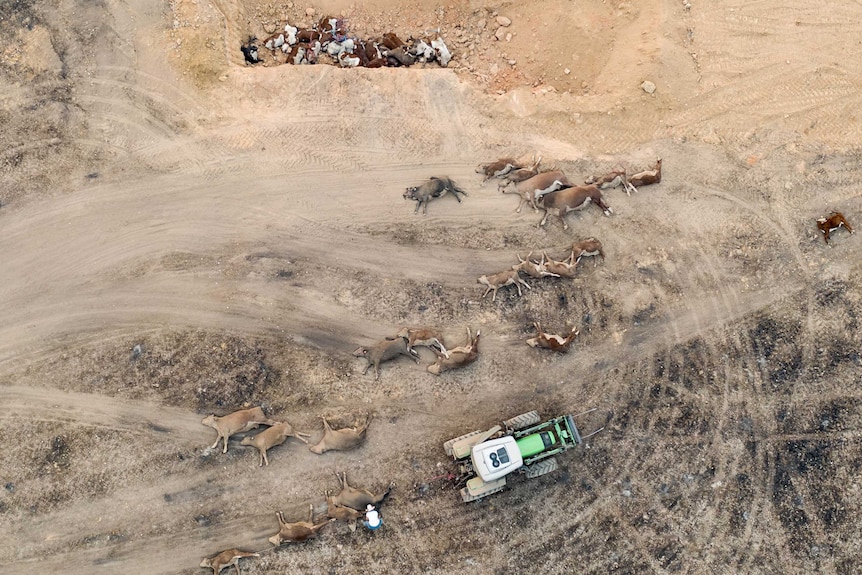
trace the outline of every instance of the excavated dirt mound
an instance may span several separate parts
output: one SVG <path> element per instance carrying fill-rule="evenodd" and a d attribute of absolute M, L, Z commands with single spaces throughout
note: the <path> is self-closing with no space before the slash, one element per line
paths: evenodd
<path fill-rule="evenodd" d="M 233 546 L 263 554 L 241 562 L 243 573 L 706 573 L 853 573 L 862 536 L 859 531 L 862 403 L 859 381 L 860 243 L 841 229 L 827 247 L 813 222 L 834 209 L 858 220 L 862 97 L 859 6 L 800 2 L 565 1 L 412 3 L 401 0 L 307 4 L 230 0 L 94 2 L 18 0 L 0 3 L 0 142 L 0 251 L 5 255 L 0 278 L 0 401 L 4 407 L 0 473 L 0 573 L 200 573 L 199 560 Z M 577 420 L 585 434 L 604 426 L 583 448 L 559 455 L 560 470 L 536 479 L 514 478 L 503 493 L 465 506 L 452 484 L 442 442 L 532 409 L 547 417 L 595 409 Z M 285 23 L 307 25 L 326 14 L 344 17 L 355 34 L 441 34 L 455 56 L 450 66 L 344 70 L 331 66 L 245 65 L 239 45 L 250 36 L 264 37 Z M 578 181 L 621 164 L 634 173 L 663 159 L 663 182 L 631 194 L 607 189 L 611 218 L 592 206 L 538 228 L 540 217 L 473 171 L 479 162 L 534 153 Z M 268 468 L 235 437 L 227 454 L 210 448 L 216 433 L 200 419 L 255 405 L 319 439 L 322 415 L 338 427 L 374 414 L 365 445 L 355 451 L 314 455 L 294 438 L 270 451 Z M 397 483 L 381 511 L 386 527 L 375 533 L 334 523 L 312 542 L 270 549 L 279 509 L 289 521 L 304 519 L 310 502 L 320 514 L 341 470 L 354 485 L 376 490 Z M 436 325 L 452 346 L 481 329 L 480 356 L 472 366 L 436 377 L 424 371 L 435 357 L 423 347 L 419 365 L 404 358 L 383 364 L 377 382 L 352 350 L 394 334 L 401 325 Z M 604 243 L 605 262 L 582 261 L 576 280 L 533 279 L 521 298 L 510 286 L 484 299 L 476 277 L 507 269 L 530 252 L 564 259 L 574 241 L 592 236 Z M 431 202 L 425 217 L 401 193 L 433 175 L 449 176 L 469 194 L 459 203 L 450 195 Z M 527 347 L 537 320 L 549 332 L 581 331 L 568 355 Z"/>

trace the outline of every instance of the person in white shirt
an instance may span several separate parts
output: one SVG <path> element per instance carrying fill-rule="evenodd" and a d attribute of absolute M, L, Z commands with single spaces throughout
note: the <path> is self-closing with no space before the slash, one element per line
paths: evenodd
<path fill-rule="evenodd" d="M 378 529 L 382 524 L 382 520 L 380 517 L 379 513 L 372 504 L 367 504 L 365 519 L 363 523 L 369 530 L 374 531 Z"/>

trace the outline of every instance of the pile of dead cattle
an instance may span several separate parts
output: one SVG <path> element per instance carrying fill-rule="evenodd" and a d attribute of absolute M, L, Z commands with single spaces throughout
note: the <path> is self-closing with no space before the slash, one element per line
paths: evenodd
<path fill-rule="evenodd" d="M 380 505 L 389 495 L 395 484 L 391 484 L 378 494 L 349 486 L 345 473 L 340 476 L 341 491 L 333 496 L 331 490 L 325 490 L 326 504 L 325 520 L 318 522 L 314 521 L 314 506 L 310 505 L 308 520 L 287 523 L 281 511 L 276 512 L 279 531 L 268 540 L 276 547 L 286 542 L 300 542 L 313 539 L 323 527 L 333 521 L 340 520 L 348 523 L 351 530 L 355 529 L 355 521 L 370 512 L 376 512 Z M 253 436 L 244 437 L 240 445 L 256 447 L 259 452 L 260 467 L 269 463 L 266 451 L 285 442 L 288 437 L 295 437 L 308 445 L 311 434 L 297 431 L 287 422 L 268 418 L 260 406 L 233 412 L 223 416 L 209 415 L 202 420 L 202 424 L 212 427 L 217 431 L 217 439 L 210 449 L 216 449 L 221 440 L 224 444 L 222 454 L 227 452 L 229 439 L 233 435 L 250 431 L 261 425 L 268 426 L 265 430 Z M 309 446 L 309 450 L 319 455 L 332 450 L 348 450 L 356 448 L 364 442 L 367 430 L 372 420 L 372 414 L 367 414 L 352 427 L 333 429 L 326 418 L 322 418 L 324 429 L 320 440 Z M 215 575 L 224 567 L 233 566 L 239 571 L 238 560 L 247 557 L 259 557 L 260 553 L 231 548 L 202 560 L 200 567 L 212 568 Z"/>
<path fill-rule="evenodd" d="M 300 28 L 286 23 L 282 32 L 278 32 L 260 41 L 254 36 L 240 47 L 246 62 L 251 65 L 264 62 L 292 64 L 296 65 L 326 63 L 346 68 L 363 67 L 371 68 L 409 66 L 418 63 L 436 62 L 443 67 L 447 66 L 453 56 L 441 37 L 410 37 L 405 42 L 392 32 L 370 39 L 360 39 L 348 31 L 345 19 L 324 16 L 312 28 Z M 268 52 L 269 59 L 262 55 Z"/>

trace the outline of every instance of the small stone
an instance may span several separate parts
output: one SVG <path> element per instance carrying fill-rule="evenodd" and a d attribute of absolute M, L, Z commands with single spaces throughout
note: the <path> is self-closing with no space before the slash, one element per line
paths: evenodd
<path fill-rule="evenodd" d="M 307 8 L 305 12 L 307 17 L 312 17 L 316 14 L 316 10 L 313 8 Z"/>
<path fill-rule="evenodd" d="M 586 89 L 588 85 L 589 84 L 585 81 L 584 80 L 581 84 L 581 88 L 584 89 Z"/>
<path fill-rule="evenodd" d="M 508 61 L 509 65 L 514 66 L 516 65 L 516 60 L 512 59 L 511 59 L 509 60 Z"/>
<path fill-rule="evenodd" d="M 652 82 L 648 80 L 646 80 L 641 84 L 641 89 L 642 87 L 643 91 L 649 94 L 655 93 L 656 89 L 656 85 Z"/>
<path fill-rule="evenodd" d="M 564 74 L 569 75 L 571 71 L 570 70 L 569 68 L 565 68 L 564 70 Z"/>
<path fill-rule="evenodd" d="M 477 24 L 477 26 L 479 29 L 483 29 L 486 27 L 486 23 L 487 24 L 485 19 L 480 19 Z"/>
<path fill-rule="evenodd" d="M 507 33 L 505 38 L 506 42 L 510 42 L 512 38 L 512 34 L 511 33 Z"/>
<path fill-rule="evenodd" d="M 501 27 L 499 27 L 495 33 L 495 37 L 498 41 L 502 41 L 505 37 L 506 33 L 505 28 Z"/>
<path fill-rule="evenodd" d="M 496 21 L 499 26 L 506 27 L 510 26 L 512 22 L 511 21 L 510 19 L 504 16 L 496 16 Z"/>
<path fill-rule="evenodd" d="M 268 34 L 272 34 L 274 33 L 276 29 L 276 25 L 273 23 L 264 23 L 263 25 L 264 31 Z"/>
<path fill-rule="evenodd" d="M 496 63 L 492 63 L 489 69 L 489 71 L 491 75 L 495 75 L 498 73 L 499 69 L 498 65 Z"/>

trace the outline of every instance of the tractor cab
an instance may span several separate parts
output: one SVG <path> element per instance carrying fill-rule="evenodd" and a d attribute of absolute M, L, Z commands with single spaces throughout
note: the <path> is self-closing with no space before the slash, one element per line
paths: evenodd
<path fill-rule="evenodd" d="M 488 482 L 502 477 L 520 468 L 523 464 L 523 459 L 516 440 L 510 436 L 506 436 L 481 443 L 473 447 L 471 457 L 473 467 L 483 481 Z"/>

